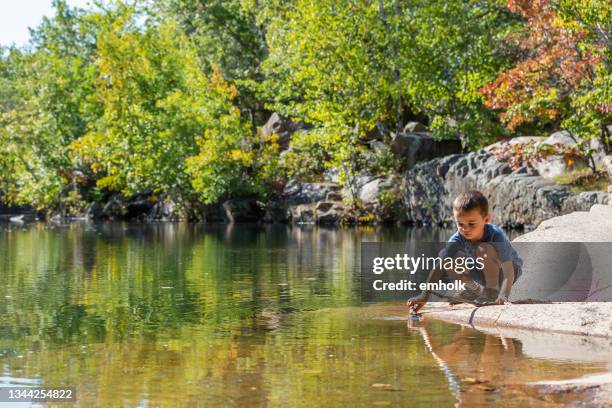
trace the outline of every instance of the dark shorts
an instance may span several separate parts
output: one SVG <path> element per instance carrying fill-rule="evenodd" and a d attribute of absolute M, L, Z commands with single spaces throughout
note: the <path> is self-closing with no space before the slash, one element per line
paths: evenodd
<path fill-rule="evenodd" d="M 471 279 L 483 285 L 485 285 L 484 271 L 480 269 L 472 269 L 469 273 Z M 520 266 L 513 264 L 514 268 L 514 279 L 513 283 L 515 283 L 522 274 L 522 270 Z M 500 267 L 499 276 L 499 285 L 501 286 L 503 282 L 504 277 L 503 272 Z"/>

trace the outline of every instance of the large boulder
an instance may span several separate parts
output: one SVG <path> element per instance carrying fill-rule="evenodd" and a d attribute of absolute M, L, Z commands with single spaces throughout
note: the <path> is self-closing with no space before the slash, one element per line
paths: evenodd
<path fill-rule="evenodd" d="M 346 210 L 342 202 L 343 199 L 341 187 L 335 183 L 329 182 L 313 183 L 302 183 L 291 179 L 285 186 L 284 190 L 280 196 L 272 199 L 267 203 L 263 220 L 271 223 L 275 222 L 310 223 L 334 224 L 340 221 L 344 216 Z"/>
<path fill-rule="evenodd" d="M 549 145 L 560 145 L 569 147 L 573 147 L 577 144 L 575 140 L 568 131 L 558 131 L 553 133 L 542 142 Z"/>
<path fill-rule="evenodd" d="M 413 168 L 416 163 L 461 152 L 462 148 L 460 140 L 456 139 L 434 140 L 430 133 L 401 133 L 392 136 L 392 142 L 391 149 L 395 157 L 401 159 L 407 169 Z"/>
<path fill-rule="evenodd" d="M 289 211 L 292 222 L 298 224 L 312 224 L 316 223 L 321 224 L 336 224 L 346 217 L 347 210 L 341 202 L 333 201 L 320 201 L 320 202 L 309 204 L 301 204 L 290 207 Z"/>
<path fill-rule="evenodd" d="M 507 160 L 517 156 L 517 151 L 521 151 L 526 165 L 536 170 L 539 175 L 546 178 L 551 179 L 564 174 L 572 170 L 577 166 L 587 166 L 587 159 L 576 155 L 573 158 L 573 164 L 568 164 L 565 158 L 564 151 L 568 151 L 577 150 L 577 144 L 568 131 L 558 131 L 546 137 L 534 136 L 523 136 L 514 138 L 507 141 L 498 142 L 484 148 L 486 152 L 493 153 L 496 157 Z M 551 150 L 557 152 L 557 154 L 551 153 Z"/>
<path fill-rule="evenodd" d="M 547 138 L 542 136 L 519 136 L 514 138 L 493 143 L 487 146 L 482 149 L 486 152 L 491 153 L 508 148 L 508 147 L 512 148 L 517 145 L 522 146 L 526 145 L 531 143 L 536 144 L 542 143 Z"/>
<path fill-rule="evenodd" d="M 303 223 L 315 223 L 316 219 L 314 205 L 312 204 L 301 204 L 290 207 L 290 211 L 291 221 L 294 223 L 302 224 Z"/>
<path fill-rule="evenodd" d="M 612 275 L 609 271 L 612 263 L 612 206 L 604 205 L 593 205 L 589 211 L 579 211 L 546 220 L 533 231 L 517 238 L 514 245 L 527 254 L 532 251 L 534 256 L 528 256 L 524 263 L 522 276 L 513 289 L 514 299 L 525 298 L 535 298 L 547 288 L 554 289 L 544 297 L 549 300 L 578 301 L 612 301 Z M 550 268 L 550 264 L 560 264 L 555 268 Z M 562 271 L 565 279 L 558 280 Z M 568 258 L 569 253 L 575 254 Z M 558 260 L 565 260 L 561 264 Z"/>
<path fill-rule="evenodd" d="M 381 223 L 404 221 L 403 200 L 401 190 L 402 181 L 399 177 L 393 176 L 387 176 L 383 177 L 377 177 L 361 186 L 359 190 L 359 199 L 364 210 L 368 213 L 373 215 L 375 221 Z"/>
<path fill-rule="evenodd" d="M 338 184 L 329 182 L 317 183 L 299 183 L 291 180 L 285 187 L 282 197 L 288 216 L 293 223 L 312 223 L 317 222 L 323 224 L 334 224 L 338 222 L 343 218 L 345 211 L 344 205 L 342 203 L 342 189 Z"/>
<path fill-rule="evenodd" d="M 566 173 L 569 170 L 564 159 L 560 157 L 551 157 L 544 160 L 541 160 L 533 164 L 533 168 L 543 177 L 550 179 L 554 179 L 554 178 Z"/>
<path fill-rule="evenodd" d="M 576 167 L 573 165 L 568 165 L 566 159 L 561 155 L 553 155 L 533 163 L 533 166 L 543 177 L 552 178 L 562 175 Z M 555 146 L 558 149 L 576 149 L 577 144 L 568 131 L 559 131 L 552 134 L 543 141 L 540 146 L 545 145 Z M 577 158 L 576 164 L 585 165 L 587 164 L 585 158 Z"/>
<path fill-rule="evenodd" d="M 381 188 L 386 181 L 383 177 L 379 177 L 370 181 L 362 186 L 359 191 L 359 198 L 363 204 L 368 204 L 373 203 L 378 200 L 379 196 L 381 192 Z"/>
<path fill-rule="evenodd" d="M 346 212 L 346 208 L 344 206 L 341 202 L 335 202 L 323 201 L 316 204 L 316 219 L 319 224 L 335 224 L 342 220 Z"/>

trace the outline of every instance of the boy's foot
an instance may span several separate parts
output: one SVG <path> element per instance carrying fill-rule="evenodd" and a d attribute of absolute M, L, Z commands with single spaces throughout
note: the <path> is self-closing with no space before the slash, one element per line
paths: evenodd
<path fill-rule="evenodd" d="M 488 303 L 492 303 L 496 301 L 499 295 L 499 290 L 492 288 L 484 288 L 483 293 L 474 300 L 477 303 L 484 304 Z"/>

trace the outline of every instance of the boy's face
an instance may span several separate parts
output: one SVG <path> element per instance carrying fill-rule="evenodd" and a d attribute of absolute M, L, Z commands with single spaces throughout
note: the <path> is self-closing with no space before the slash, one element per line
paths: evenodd
<path fill-rule="evenodd" d="M 482 215 L 479 209 L 473 209 L 466 211 L 459 211 L 453 210 L 454 216 L 459 233 L 465 238 L 469 240 L 476 241 L 481 240 L 484 234 L 485 225 L 491 220 L 490 214 Z"/>

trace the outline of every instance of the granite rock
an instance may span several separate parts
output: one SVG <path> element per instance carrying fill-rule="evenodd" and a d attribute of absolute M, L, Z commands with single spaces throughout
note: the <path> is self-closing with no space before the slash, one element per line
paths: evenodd
<path fill-rule="evenodd" d="M 607 194 L 598 192 L 572 193 L 568 187 L 557 185 L 552 181 L 539 175 L 537 171 L 532 168 L 525 166 L 513 171 L 507 163 L 498 161 L 490 151 L 482 150 L 478 152 L 451 155 L 418 164 L 406 173 L 403 188 L 406 216 L 408 220 L 417 223 L 442 223 L 451 222 L 453 218 L 451 206 L 455 196 L 461 192 L 469 190 L 480 190 L 488 197 L 493 218 L 493 222 L 508 227 L 519 227 L 539 224 L 544 220 L 573 211 L 588 210 L 593 204 L 604 204 L 608 202 Z"/>

